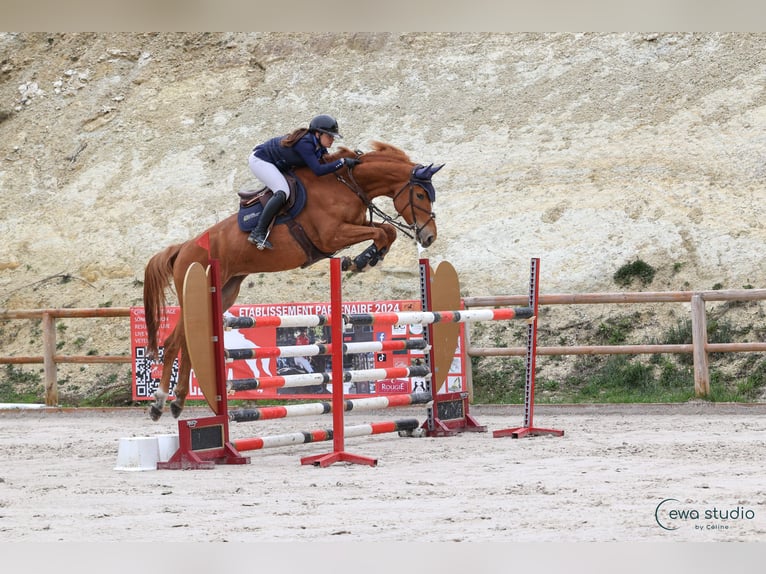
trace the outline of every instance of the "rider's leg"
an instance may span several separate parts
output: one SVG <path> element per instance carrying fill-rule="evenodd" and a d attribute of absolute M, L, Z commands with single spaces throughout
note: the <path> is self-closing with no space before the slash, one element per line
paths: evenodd
<path fill-rule="evenodd" d="M 256 227 L 248 237 L 248 241 L 254 244 L 260 249 L 269 248 L 273 247 L 267 239 L 267 232 L 272 221 L 287 202 L 289 195 L 289 187 L 284 176 L 276 166 L 260 159 L 251 154 L 249 160 L 249 165 L 254 175 L 275 193 L 264 207 L 263 212 Z"/>
<path fill-rule="evenodd" d="M 287 195 L 281 190 L 274 193 L 265 206 L 256 226 L 251 232 L 248 238 L 249 242 L 255 245 L 261 250 L 265 248 L 272 249 L 272 245 L 267 239 L 268 230 L 271 223 L 287 201 Z"/>

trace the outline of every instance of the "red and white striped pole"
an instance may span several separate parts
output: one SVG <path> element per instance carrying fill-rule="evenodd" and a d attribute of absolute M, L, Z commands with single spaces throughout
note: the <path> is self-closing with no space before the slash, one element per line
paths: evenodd
<path fill-rule="evenodd" d="M 228 360 L 243 360 L 263 358 L 310 356 L 329 355 L 333 354 L 333 344 L 313 344 L 309 345 L 299 345 L 272 347 L 225 349 L 225 355 Z M 402 340 L 368 341 L 343 343 L 343 349 L 345 354 L 355 354 L 407 350 L 427 350 L 426 340 L 421 339 L 406 339 Z"/>
<path fill-rule="evenodd" d="M 227 381 L 227 388 L 233 392 L 239 392 L 258 389 L 286 387 L 286 388 L 313 385 L 319 385 L 337 382 L 334 376 L 322 372 L 318 373 L 306 373 L 302 374 L 243 379 L 238 379 Z M 427 367 L 415 365 L 410 367 L 398 367 L 343 371 L 343 378 L 339 383 L 347 382 L 374 381 L 386 379 L 392 379 L 418 377 L 430 377 L 431 374 Z"/>
<path fill-rule="evenodd" d="M 234 447 L 239 451 L 247 451 L 324 441 L 334 439 L 335 433 L 334 429 L 318 429 L 313 431 L 288 433 L 280 435 L 239 439 L 233 441 Z M 411 432 L 418 428 L 420 422 L 416 419 L 401 419 L 401 420 L 370 423 L 345 427 L 344 434 L 350 437 L 355 437 L 405 431 Z"/>
<path fill-rule="evenodd" d="M 328 414 L 332 412 L 332 402 L 322 402 L 275 406 L 258 407 L 250 409 L 241 409 L 228 411 L 230 420 L 238 422 L 247 422 L 300 416 Z M 344 399 L 344 408 L 345 412 L 363 410 L 382 409 L 423 404 L 431 401 L 431 394 L 424 392 L 396 395 L 387 395 L 355 399 Z"/>
<path fill-rule="evenodd" d="M 530 319 L 534 316 L 532 309 L 528 307 L 515 308 L 458 310 L 433 312 L 427 311 L 393 312 L 349 314 L 343 317 L 346 323 L 356 325 L 380 325 L 413 324 L 425 325 L 444 322 L 461 323 L 483 321 L 521 319 Z M 343 312 L 339 311 L 326 315 L 302 315 L 253 317 L 230 317 L 225 320 L 225 326 L 229 328 L 274 327 L 308 327 L 321 326 L 334 323 L 332 317 L 341 316 Z"/>

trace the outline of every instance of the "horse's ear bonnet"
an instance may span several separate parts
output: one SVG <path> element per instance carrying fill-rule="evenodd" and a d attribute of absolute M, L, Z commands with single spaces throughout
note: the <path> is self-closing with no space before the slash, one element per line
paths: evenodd
<path fill-rule="evenodd" d="M 435 189 L 432 184 L 431 181 L 432 176 L 442 168 L 444 164 L 434 167 L 433 164 L 426 166 L 418 164 L 413 170 L 412 175 L 412 182 L 423 188 L 427 193 L 431 202 L 435 202 Z"/>

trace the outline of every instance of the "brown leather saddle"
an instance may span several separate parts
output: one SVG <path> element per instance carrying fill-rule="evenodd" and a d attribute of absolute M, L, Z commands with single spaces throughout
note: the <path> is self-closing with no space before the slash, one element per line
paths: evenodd
<path fill-rule="evenodd" d="M 248 208 L 258 203 L 264 206 L 273 194 L 272 190 L 266 186 L 253 190 L 241 190 L 237 193 L 240 199 L 240 208 Z M 287 202 L 279 214 L 288 214 L 294 209 L 296 202 L 296 198 L 305 193 L 303 186 L 294 176 L 288 174 L 284 174 L 290 189 L 290 194 Z"/>
<path fill-rule="evenodd" d="M 322 259 L 332 257 L 334 253 L 327 253 L 320 251 L 308 237 L 303 228 L 295 219 L 305 206 L 306 202 L 306 192 L 304 186 L 294 175 L 284 174 L 290 189 L 290 195 L 286 204 L 275 219 L 274 225 L 282 223 L 286 224 L 292 236 L 301 247 L 306 255 L 306 262 L 300 267 L 305 268 Z M 237 193 L 240 199 L 240 215 L 238 219 L 242 230 L 249 232 L 250 229 L 243 227 L 243 213 L 252 213 L 257 205 L 264 206 L 273 194 L 271 189 L 265 186 L 255 190 L 242 190 Z"/>

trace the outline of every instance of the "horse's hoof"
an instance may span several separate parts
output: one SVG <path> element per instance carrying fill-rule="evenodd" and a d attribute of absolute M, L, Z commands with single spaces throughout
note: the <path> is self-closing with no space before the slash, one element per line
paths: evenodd
<path fill-rule="evenodd" d="M 344 256 L 341 260 L 341 269 L 343 272 L 347 271 L 352 267 L 353 263 L 352 259 L 348 256 Z"/>
<path fill-rule="evenodd" d="M 178 418 L 181 414 L 183 408 L 172 402 L 170 405 L 171 412 L 173 417 Z"/>
<path fill-rule="evenodd" d="M 150 418 L 155 422 L 159 420 L 162 414 L 162 410 L 158 408 L 154 405 L 151 405 L 149 413 L 150 414 Z"/>
<path fill-rule="evenodd" d="M 369 258 L 364 254 L 356 257 L 354 261 L 355 266 L 357 271 L 363 271 L 368 264 Z"/>

